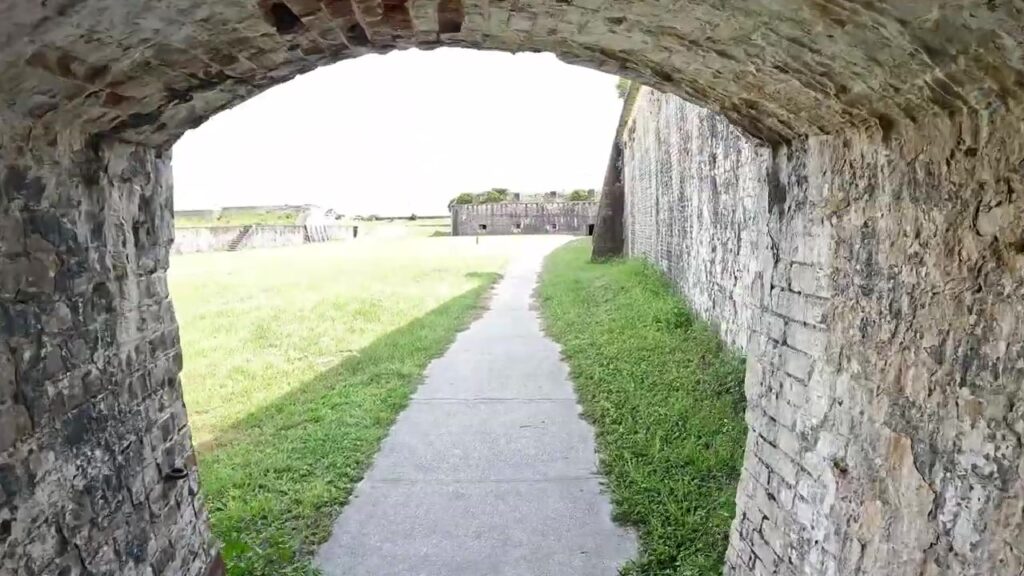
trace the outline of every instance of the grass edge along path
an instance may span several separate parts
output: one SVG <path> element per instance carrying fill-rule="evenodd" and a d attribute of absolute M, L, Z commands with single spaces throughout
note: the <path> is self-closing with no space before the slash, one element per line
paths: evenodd
<path fill-rule="evenodd" d="M 659 270 L 637 259 L 591 264 L 589 242 L 577 241 L 555 250 L 546 260 L 538 293 L 546 331 L 561 346 L 586 418 L 595 426 L 602 473 L 606 476 L 616 520 L 639 530 L 641 554 L 621 572 L 631 576 L 718 576 L 722 571 L 746 437 L 742 359 L 723 345 L 712 329 L 688 308 Z"/>
<path fill-rule="evenodd" d="M 476 273 L 477 285 L 403 326 L 378 338 L 355 355 L 347 358 L 261 410 L 240 420 L 217 438 L 217 450 L 199 456 L 202 489 L 214 533 L 221 545 L 230 576 L 305 576 L 317 573 L 310 562 L 318 546 L 328 538 L 333 522 L 370 465 L 380 445 L 400 412 L 406 407 L 429 362 L 444 353 L 459 332 L 467 327 L 485 304 L 485 297 L 501 275 L 490 273 Z"/>

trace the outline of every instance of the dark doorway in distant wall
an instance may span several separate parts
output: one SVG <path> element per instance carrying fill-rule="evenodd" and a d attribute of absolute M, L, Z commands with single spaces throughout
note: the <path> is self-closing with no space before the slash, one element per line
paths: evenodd
<path fill-rule="evenodd" d="M 593 224 L 589 224 L 587 228 L 587 235 L 589 236 L 593 236 L 594 234 L 595 229 L 595 225 Z"/>
<path fill-rule="evenodd" d="M 487 230 L 487 225 L 485 224 L 478 224 L 478 232 L 486 232 Z"/>
<path fill-rule="evenodd" d="M 558 227 L 557 223 L 550 223 L 547 228 L 549 232 L 556 232 L 558 231 Z"/>

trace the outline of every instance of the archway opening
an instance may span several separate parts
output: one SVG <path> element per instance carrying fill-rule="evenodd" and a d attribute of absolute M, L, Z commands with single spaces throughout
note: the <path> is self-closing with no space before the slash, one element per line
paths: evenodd
<path fill-rule="evenodd" d="M 219 115 L 181 138 L 173 150 L 175 242 L 167 278 L 181 334 L 182 383 L 204 500 L 229 573 L 277 574 L 307 566 L 387 431 L 432 357 L 442 355 L 457 329 L 468 329 L 471 315 L 485 315 L 484 295 L 509 261 L 527 257 L 541 245 L 529 234 L 573 234 L 546 222 L 573 207 L 597 205 L 584 191 L 599 185 L 622 106 L 613 77 L 562 63 L 552 56 L 444 49 L 368 56 L 305 74 Z M 462 373 L 463 380 L 488 379 L 489 390 L 514 408 L 515 382 L 530 379 L 539 391 L 550 385 L 541 373 L 523 373 L 521 360 L 504 367 L 501 342 Z M 472 191 L 476 203 L 462 206 L 490 216 L 453 229 L 448 205 L 464 191 Z M 374 558 L 399 557 L 402 545 L 415 547 L 422 537 L 412 532 Z M 510 211 L 529 225 L 514 239 L 501 210 Z M 232 242 L 228 249 L 196 240 L 212 235 Z M 481 497 L 495 498 L 503 489 L 500 476 Z M 534 425 L 527 421 L 504 436 L 511 441 Z M 445 418 L 435 418 L 433 437 L 444 437 Z M 413 401 L 412 411 L 421 415 L 434 407 Z M 495 434 L 482 425 L 464 436 Z M 347 230 L 357 225 L 362 233 L 349 243 Z M 366 530 L 383 513 L 360 521 Z M 458 480 L 463 473 L 452 467 L 446 473 Z M 475 411 L 471 395 L 461 401 Z M 543 365 L 554 358 L 532 358 Z"/>
<path fill-rule="evenodd" d="M 747 133 L 773 145 L 765 155 L 769 194 L 758 210 L 765 218 L 750 308 L 735 307 L 736 294 L 719 290 L 708 304 L 718 310 L 752 310 L 748 342 L 758 357 L 748 365 L 751 436 L 728 561 L 730 573 L 1014 573 L 1024 564 L 1018 545 L 1003 535 L 1019 533 L 1019 471 L 1020 435 L 1012 428 L 1020 387 L 1021 111 L 1021 66 L 1015 39 L 1024 36 L 1018 3 L 975 0 L 953 3 L 883 1 L 854 5 L 792 0 L 777 3 L 557 0 L 487 1 L 294 0 L 223 3 L 145 0 L 115 7 L 107 0 L 62 3 L 15 0 L 0 7 L 0 111 L 2 254 L 0 405 L 4 411 L 2 478 L 4 569 L 43 572 L 58 563 L 111 572 L 201 572 L 207 563 L 217 569 L 193 479 L 166 485 L 158 480 L 163 453 L 191 452 L 179 385 L 180 353 L 165 277 L 172 232 L 168 149 L 179 135 L 211 115 L 302 72 L 339 60 L 406 47 L 464 46 L 505 51 L 548 50 L 569 61 L 617 73 L 720 112 Z M 787 344 L 798 341 L 815 349 L 808 355 Z M 686 254 L 720 254 L 707 245 Z M 598 228 L 617 219 L 604 213 Z"/>

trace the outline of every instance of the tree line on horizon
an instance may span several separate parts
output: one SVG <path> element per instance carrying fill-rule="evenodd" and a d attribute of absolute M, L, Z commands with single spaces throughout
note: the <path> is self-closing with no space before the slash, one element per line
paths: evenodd
<path fill-rule="evenodd" d="M 513 201 L 513 195 L 508 188 L 493 188 L 484 192 L 472 193 L 468 192 L 459 194 L 449 202 L 449 206 L 458 205 L 487 204 Z M 596 200 L 597 196 L 596 190 L 592 188 L 590 189 L 575 189 L 566 195 L 558 195 L 558 199 L 571 202 Z"/>

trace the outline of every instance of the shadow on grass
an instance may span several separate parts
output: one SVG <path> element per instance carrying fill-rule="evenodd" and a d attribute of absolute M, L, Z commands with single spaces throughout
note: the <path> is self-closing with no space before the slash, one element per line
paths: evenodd
<path fill-rule="evenodd" d="M 316 574 L 309 561 L 317 546 L 328 538 L 333 521 L 370 464 L 383 438 L 419 383 L 427 364 L 446 350 L 458 332 L 471 322 L 489 289 L 498 278 L 497 274 L 472 273 L 465 275 L 476 282 L 476 286 L 380 338 L 266 406 L 237 422 L 208 444 L 198 447 L 202 488 L 215 536 L 220 540 L 229 575 L 242 576 Z"/>

